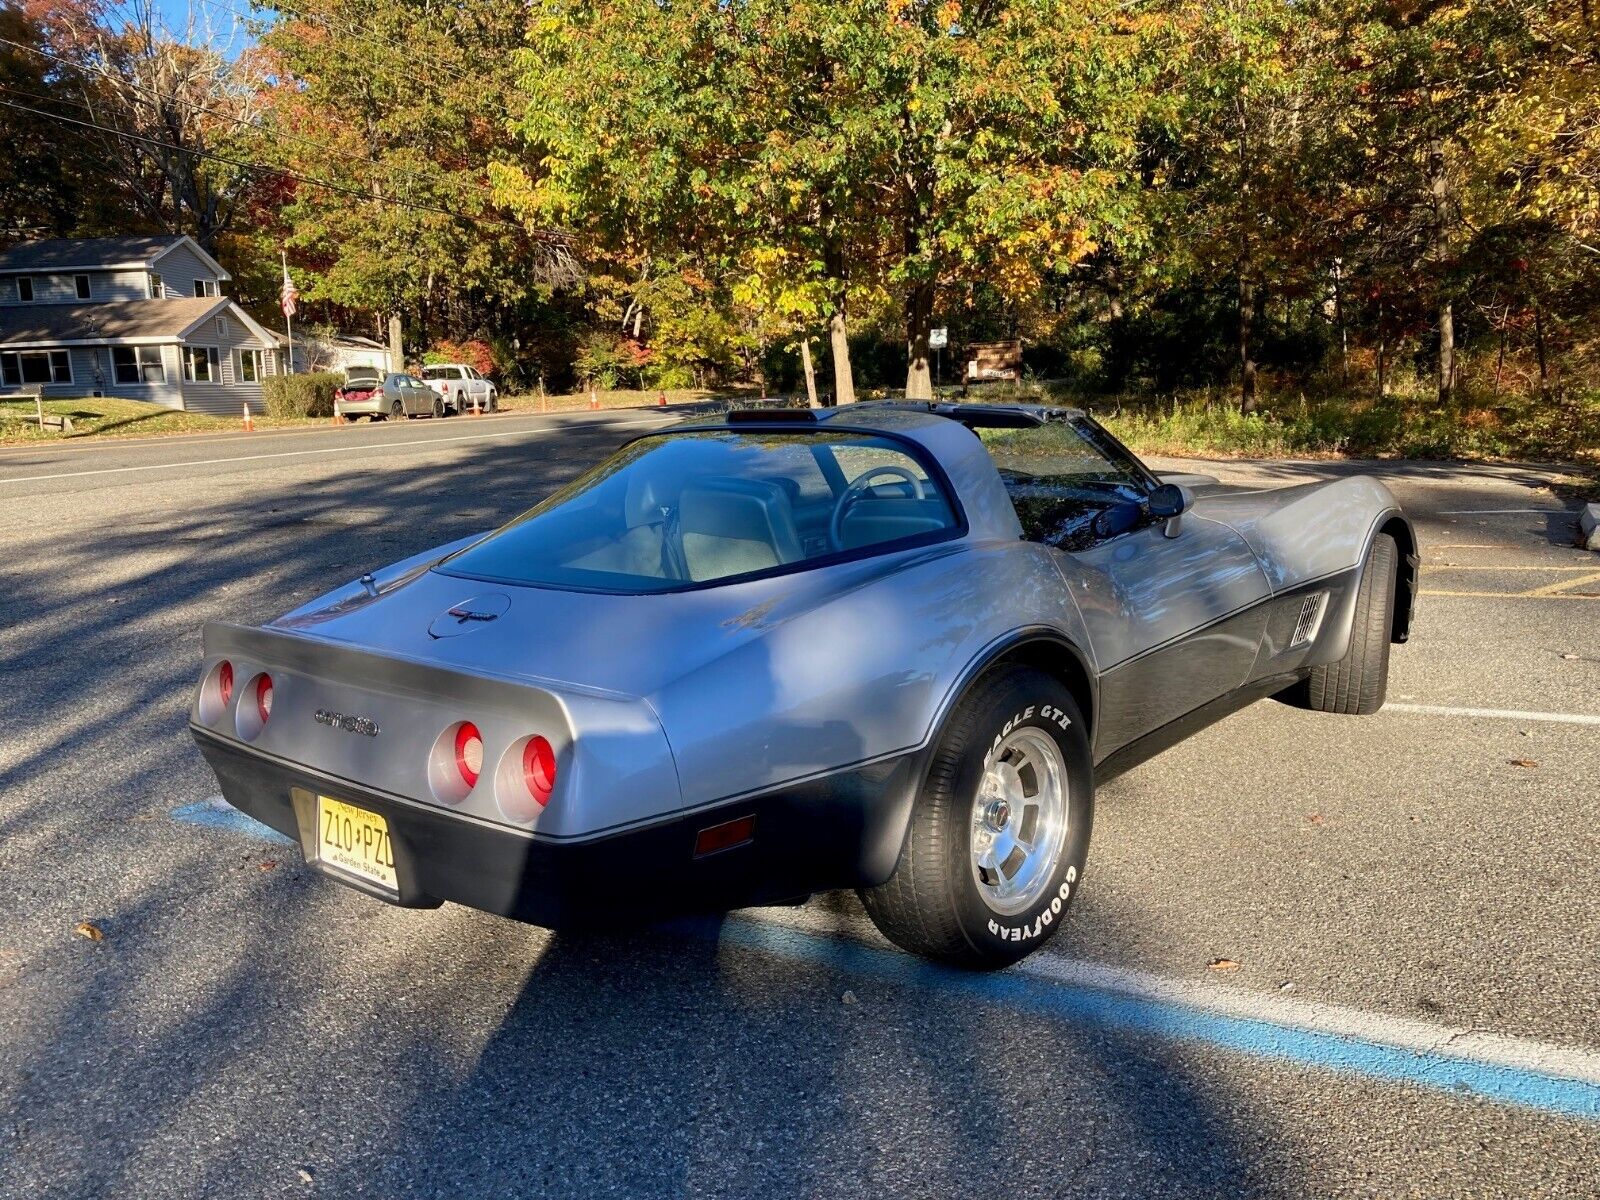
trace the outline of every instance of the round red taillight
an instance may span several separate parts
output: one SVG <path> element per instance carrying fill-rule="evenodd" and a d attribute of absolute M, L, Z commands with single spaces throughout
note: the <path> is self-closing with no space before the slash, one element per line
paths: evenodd
<path fill-rule="evenodd" d="M 483 760 L 483 742 L 477 727 L 468 721 L 457 727 L 454 742 L 456 767 L 468 790 L 475 786 L 481 773 Z"/>
<path fill-rule="evenodd" d="M 269 675 L 263 674 L 257 677 L 255 698 L 257 714 L 263 726 L 271 715 L 273 699 L 273 682 Z"/>
<path fill-rule="evenodd" d="M 523 752 L 523 771 L 525 783 L 533 799 L 542 807 L 548 804 L 555 785 L 556 771 L 555 753 L 546 738 L 535 736 L 528 741 Z"/>
<path fill-rule="evenodd" d="M 224 708 L 231 703 L 234 689 L 234 673 L 230 661 L 224 660 L 219 665 L 217 678 L 220 697 Z"/>

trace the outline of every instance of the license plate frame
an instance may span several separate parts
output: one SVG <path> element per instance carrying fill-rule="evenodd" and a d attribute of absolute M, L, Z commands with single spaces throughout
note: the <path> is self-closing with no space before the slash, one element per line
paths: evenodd
<path fill-rule="evenodd" d="M 394 897 L 399 895 L 399 878 L 394 856 L 392 834 L 386 817 L 354 803 L 318 793 L 310 806 L 313 824 L 303 844 L 309 861 L 336 876 Z"/>

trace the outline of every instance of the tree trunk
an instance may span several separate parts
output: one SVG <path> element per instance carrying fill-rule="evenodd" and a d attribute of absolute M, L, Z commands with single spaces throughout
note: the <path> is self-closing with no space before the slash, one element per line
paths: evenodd
<path fill-rule="evenodd" d="M 1536 303 L 1533 307 L 1536 355 L 1539 369 L 1540 393 L 1542 398 L 1548 398 L 1549 392 L 1546 347 L 1540 306 Z"/>
<path fill-rule="evenodd" d="M 814 370 L 808 336 L 801 340 L 800 346 L 804 378 L 808 400 L 808 406 L 813 409 L 818 408 L 819 404 L 817 395 Z"/>
<path fill-rule="evenodd" d="M 1430 185 L 1434 211 L 1434 254 L 1438 270 L 1443 274 L 1450 247 L 1449 231 L 1452 220 L 1452 204 L 1448 179 L 1445 171 L 1442 147 L 1435 142 L 1431 155 L 1432 177 Z M 1440 403 L 1448 403 L 1452 397 L 1455 380 L 1455 339 L 1453 305 L 1444 291 L 1444 282 L 1441 277 L 1438 306 L 1439 345 L 1437 369 L 1437 394 Z"/>
<path fill-rule="evenodd" d="M 1377 374 L 1377 386 L 1378 398 L 1380 402 L 1386 395 L 1386 378 L 1385 374 L 1387 345 L 1385 339 L 1380 338 L 1377 348 L 1376 360 Z"/>
<path fill-rule="evenodd" d="M 933 391 L 928 342 L 931 325 L 934 290 L 932 285 L 924 283 L 916 286 L 908 297 L 906 308 L 908 363 L 905 397 L 909 400 L 933 400 Z"/>
<path fill-rule="evenodd" d="M 833 363 L 835 390 L 835 403 L 839 405 L 852 404 L 856 400 L 847 335 L 847 328 L 843 293 L 838 297 L 829 321 L 830 347 Z"/>
<path fill-rule="evenodd" d="M 1342 262 L 1336 258 L 1333 268 L 1334 296 L 1334 316 L 1340 344 L 1340 361 L 1341 383 L 1345 388 L 1349 385 L 1348 362 L 1348 331 L 1345 319 L 1342 282 Z"/>
<path fill-rule="evenodd" d="M 1456 370 L 1453 304 L 1446 299 L 1440 304 L 1439 315 L 1438 398 L 1441 403 L 1447 403 L 1452 399 Z"/>
<path fill-rule="evenodd" d="M 829 320 L 830 349 L 833 367 L 836 405 L 852 404 L 856 400 L 847 335 L 847 283 L 842 249 L 830 241 L 824 253 L 825 271 L 835 290 Z"/>
<path fill-rule="evenodd" d="M 405 371 L 405 363 L 401 321 L 399 315 L 392 313 L 388 319 L 388 335 L 389 347 L 392 358 L 391 369 L 395 371 Z"/>
<path fill-rule="evenodd" d="M 1256 385 L 1257 381 L 1257 366 L 1253 356 L 1253 330 L 1255 310 L 1255 286 L 1247 272 L 1241 272 L 1238 281 L 1239 305 L 1238 332 L 1238 346 L 1241 370 L 1241 412 L 1247 414 L 1256 411 L 1257 405 Z"/>

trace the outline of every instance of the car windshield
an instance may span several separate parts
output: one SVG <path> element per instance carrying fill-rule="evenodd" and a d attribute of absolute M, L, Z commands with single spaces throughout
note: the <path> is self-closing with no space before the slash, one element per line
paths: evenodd
<path fill-rule="evenodd" d="M 886 437 L 853 433 L 705 430 L 643 437 L 507 526 L 445 562 L 441 571 L 484 581 L 633 593 L 663 591 L 784 570 L 845 556 L 927 543 L 950 537 L 959 525 L 943 485 L 908 446 Z"/>
<path fill-rule="evenodd" d="M 1087 550 L 1106 535 L 1100 519 L 1111 509 L 1138 505 L 1154 482 L 1142 465 L 1098 424 L 1080 414 L 1062 413 L 1033 428 L 983 430 L 982 437 L 1001 475 L 1027 539 L 1070 551 Z"/>

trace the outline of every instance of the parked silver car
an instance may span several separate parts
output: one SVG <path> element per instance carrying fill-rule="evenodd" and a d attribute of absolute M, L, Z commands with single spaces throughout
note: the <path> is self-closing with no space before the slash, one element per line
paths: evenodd
<path fill-rule="evenodd" d="M 190 728 L 230 803 L 296 840 L 317 870 L 393 904 L 434 907 L 446 899 L 549 926 L 793 900 L 823 888 L 856 887 L 878 928 L 907 950 L 970 967 L 1005 966 L 1057 932 L 1085 872 L 1096 785 L 1250 702 L 1271 695 L 1324 713 L 1371 714 L 1384 702 L 1391 643 L 1407 640 L 1419 573 L 1415 533 L 1393 495 L 1370 477 L 1230 494 L 1205 478 L 1159 479 L 1088 415 L 1067 409 L 923 404 L 739 412 L 645 435 L 499 531 L 468 537 L 367 575 L 261 627 L 208 624 Z"/>
<path fill-rule="evenodd" d="M 347 418 L 365 416 L 372 420 L 429 415 L 445 416 L 445 402 L 420 378 L 401 372 L 382 374 L 370 368 L 349 368 L 345 385 L 336 391 L 334 404 L 336 415 Z"/>

